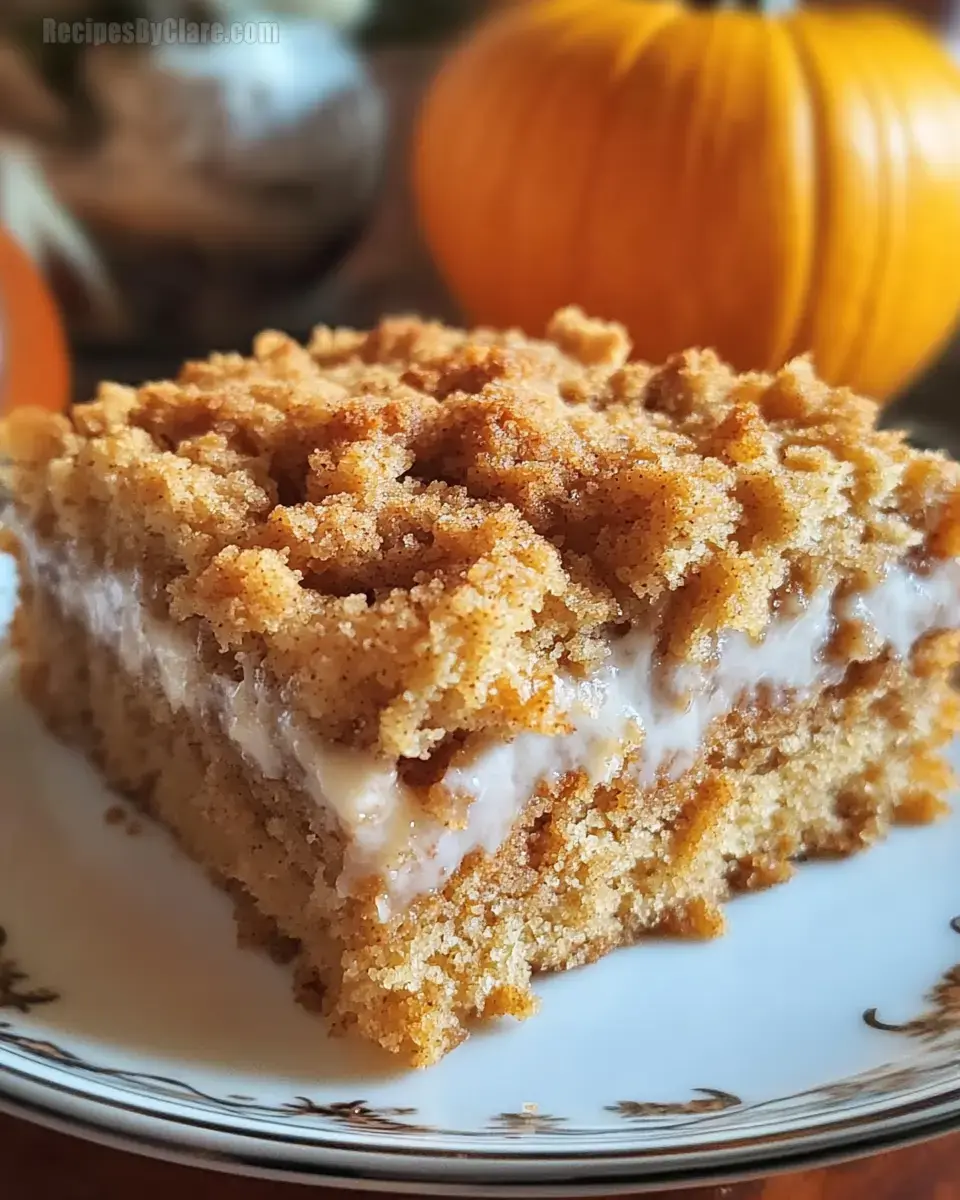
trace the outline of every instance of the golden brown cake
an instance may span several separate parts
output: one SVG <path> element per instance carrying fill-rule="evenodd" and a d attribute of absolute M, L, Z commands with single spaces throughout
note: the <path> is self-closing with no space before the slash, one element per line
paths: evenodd
<path fill-rule="evenodd" d="M 959 724 L 950 682 L 960 620 L 960 467 L 875 427 L 874 404 L 820 383 L 804 360 L 771 375 L 735 375 L 708 352 L 688 352 L 657 368 L 630 362 L 622 329 L 562 311 L 543 340 L 392 319 L 368 333 L 318 328 L 306 349 L 277 332 L 260 335 L 252 358 L 221 354 L 136 390 L 109 384 L 66 416 L 18 410 L 1 427 L 8 526 L 16 537 L 23 593 L 14 628 L 25 692 L 55 732 L 85 748 L 113 786 L 135 797 L 237 896 L 245 935 L 289 949 L 301 994 L 325 1010 L 335 1030 L 353 1030 L 420 1066 L 457 1045 L 474 1019 L 534 1012 L 533 973 L 577 966 L 650 932 L 712 937 L 723 930 L 722 902 L 733 892 L 785 880 L 799 857 L 857 851 L 899 822 L 932 820 L 950 777 L 937 752 Z"/>

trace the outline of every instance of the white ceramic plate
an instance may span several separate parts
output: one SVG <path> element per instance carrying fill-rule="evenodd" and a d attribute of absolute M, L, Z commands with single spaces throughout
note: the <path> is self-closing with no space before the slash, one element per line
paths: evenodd
<path fill-rule="evenodd" d="M 237 950 L 229 904 L 162 834 L 124 807 L 121 821 L 105 820 L 114 800 L 82 760 L 49 739 L 14 694 L 9 657 L 0 655 L 0 1007 L 0 1107 L 86 1135 L 167 1157 L 285 1178 L 439 1192 L 533 1194 L 603 1192 L 734 1178 L 868 1151 L 960 1126 L 960 816 L 926 829 L 898 831 L 886 844 L 851 861 L 805 865 L 789 885 L 731 903 L 729 935 L 710 944 L 654 941 L 541 984 L 542 1012 L 533 1020 L 479 1033 L 431 1071 L 408 1073 L 374 1050 L 327 1038 L 321 1023 L 294 1005 L 285 972 L 257 954 Z"/>

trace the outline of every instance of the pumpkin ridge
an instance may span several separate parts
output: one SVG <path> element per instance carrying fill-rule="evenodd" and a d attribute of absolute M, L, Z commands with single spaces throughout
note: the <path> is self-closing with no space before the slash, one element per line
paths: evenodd
<path fill-rule="evenodd" d="M 702 15 L 704 34 L 699 50 L 700 68 L 689 82 L 688 117 L 683 123 L 683 150 L 678 177 L 678 209 L 686 214 L 677 224 L 690 230 L 684 249 L 690 260 L 710 262 L 710 239 L 705 234 L 705 222 L 697 219 L 702 206 L 705 180 L 712 182 L 722 174 L 723 156 L 730 153 L 730 147 L 720 145 L 714 129 L 729 106 L 736 108 L 739 81 L 723 67 L 732 48 L 736 59 L 742 46 L 733 41 L 735 36 L 742 37 L 747 31 L 738 19 L 743 15 L 729 10 L 709 10 Z M 698 308 L 693 327 L 701 326 L 703 309 L 711 306 L 712 297 L 707 294 L 705 283 L 692 294 Z M 719 272 L 714 263 L 704 275 L 715 280 Z M 759 361 L 738 366 L 766 367 L 767 363 Z M 728 280 L 719 285 L 726 291 Z M 681 275 L 688 273 L 681 266 Z"/>
<path fill-rule="evenodd" d="M 600 111 L 594 135 L 588 150 L 584 155 L 579 187 L 579 194 L 571 207 L 573 214 L 571 248 L 567 259 L 568 267 L 566 272 L 567 284 L 541 306 L 544 310 L 544 325 L 559 303 L 567 303 L 576 290 L 576 281 L 583 280 L 586 251 L 584 240 L 575 236 L 575 231 L 584 227 L 591 197 L 594 168 L 599 160 L 603 145 L 609 135 L 609 118 L 623 100 L 623 93 L 631 74 L 642 56 L 656 38 L 680 17 L 683 11 L 680 7 L 661 2 L 644 4 L 648 16 L 656 9 L 662 11 L 661 23 L 636 30 L 634 40 L 628 47 L 621 50 L 613 72 L 613 80 Z M 522 291 L 530 282 L 518 277 L 514 281 L 514 291 Z"/>
<path fill-rule="evenodd" d="M 491 172 L 509 178 L 514 142 L 500 148 L 484 177 L 486 181 L 483 188 L 464 186 L 465 172 L 451 168 L 450 151 L 471 157 L 478 153 L 477 132 L 498 124 L 508 126 L 518 141 L 522 132 L 516 121 L 502 122 L 503 93 L 494 86 L 501 71 L 504 83 L 511 78 L 511 38 L 523 38 L 527 14 L 520 8 L 509 15 L 510 24 L 488 23 L 471 43 L 442 68 L 421 117 L 417 175 L 423 172 L 425 163 L 437 155 L 430 145 L 437 137 L 444 145 L 445 169 L 454 185 L 457 205 L 478 233 L 487 236 L 489 208 L 494 203 L 499 184 Z M 464 254 L 469 274 L 476 275 L 477 263 L 491 262 L 491 256 L 476 249 L 477 233 L 469 241 L 458 237 L 456 228 L 451 228 L 443 207 L 438 208 L 421 201 L 421 221 L 438 247 L 446 247 L 436 256 L 442 273 L 449 283 L 464 270 Z M 441 118 L 449 124 L 459 111 L 460 92 L 479 77 L 482 84 L 471 96 L 468 123 L 459 136 L 451 139 L 447 130 L 438 131 L 437 124 Z M 489 57 L 494 58 L 498 74 L 494 76 L 479 69 Z M 460 264 L 451 269 L 449 262 L 452 255 Z M 417 188 L 421 196 L 427 194 L 422 186 Z"/>
<path fill-rule="evenodd" d="M 787 23 L 782 20 L 768 20 L 764 25 L 769 39 L 771 55 L 775 46 L 782 54 L 784 62 L 789 62 L 789 73 L 780 68 L 783 76 L 790 78 L 794 86 L 795 103 L 803 109 L 795 118 L 792 151 L 794 166 L 791 208 L 783 214 L 783 219 L 792 223 L 794 232 L 790 253 L 793 260 L 795 276 L 789 294 L 781 295 L 779 329 L 770 338 L 770 352 L 766 368 L 774 370 L 797 355 L 796 343 L 799 326 L 809 299 L 816 255 L 817 220 L 816 195 L 818 186 L 817 131 L 810 83 L 804 62 Z M 800 155 L 804 156 L 801 168 Z"/>
<path fill-rule="evenodd" d="M 871 69 L 873 63 L 870 56 L 862 56 L 862 40 L 852 37 L 847 60 L 851 73 L 857 72 L 867 108 L 872 115 L 877 149 L 876 162 L 876 182 L 878 234 L 874 242 L 874 256 L 864 305 L 860 309 L 859 321 L 839 369 L 840 378 L 859 377 L 866 347 L 875 318 L 880 306 L 884 281 L 889 273 L 890 248 L 893 244 L 894 192 L 889 136 L 881 99 Z"/>
<path fill-rule="evenodd" d="M 610 318 L 611 306 L 619 310 L 621 319 L 630 327 L 632 338 L 637 339 L 636 311 L 623 311 L 630 307 L 621 296 L 619 305 L 609 297 L 610 280 L 604 277 L 605 263 L 596 259 L 589 232 L 576 241 L 572 256 L 577 265 L 576 275 L 580 286 L 575 299 L 589 310 Z M 611 120 L 598 141 L 596 160 L 600 167 L 591 180 L 590 199 L 583 216 L 584 231 L 603 229 L 605 224 L 604 199 L 603 183 L 607 182 L 611 157 L 615 162 L 617 155 L 607 155 L 608 148 L 617 146 L 617 138 L 623 135 L 618 122 Z M 637 109 L 635 91 L 647 65 L 645 60 L 661 49 L 661 43 L 677 36 L 680 19 L 689 20 L 690 14 L 679 8 L 675 19 L 664 22 L 645 41 L 622 80 L 623 100 Z M 662 105 L 669 104 L 674 109 L 682 98 L 675 87 L 664 100 L 662 90 L 657 102 L 661 107 L 654 116 L 659 125 L 669 124 L 662 115 Z M 644 352 L 647 357 L 664 357 L 646 347 Z M 645 286 L 655 291 L 656 283 L 648 280 Z"/>
<path fill-rule="evenodd" d="M 517 131 L 511 160 L 529 163 L 536 160 L 536 149 L 541 137 L 543 124 L 548 123 L 554 110 L 565 107 L 580 81 L 575 76 L 567 77 L 564 71 L 548 71 L 547 81 L 526 111 L 513 113 Z M 531 196 L 524 190 L 522 182 L 511 189 L 498 216 L 502 242 L 515 254 L 522 254 L 526 208 L 531 204 Z M 578 21 L 583 18 L 578 5 L 572 4 L 570 10 L 563 13 L 564 21 L 551 30 L 556 40 L 541 48 L 541 61 L 536 66 L 549 68 L 552 56 L 563 58 L 569 41 L 584 36 L 578 29 Z M 513 270 L 502 283 L 501 298 L 507 312 L 512 311 L 515 303 L 534 283 L 521 270 Z M 588 172 L 583 171 L 581 188 L 585 187 Z M 608 106 L 604 104 L 598 119 L 602 120 Z M 532 202 L 535 208 L 537 188 L 533 188 Z M 576 228 L 576 218 L 571 224 L 571 231 Z M 600 134 L 596 134 L 593 139 L 594 145 Z M 549 312 L 555 306 L 548 304 Z"/>
<path fill-rule="evenodd" d="M 658 25 L 643 31 L 645 36 L 638 39 L 628 54 L 624 54 L 618 68 L 616 86 L 611 90 L 604 108 L 604 119 L 600 122 L 590 154 L 590 169 L 583 174 L 580 202 L 577 206 L 577 221 L 583 229 L 590 219 L 589 211 L 593 198 L 593 183 L 595 166 L 601 161 L 602 150 L 612 136 L 611 121 L 607 119 L 624 99 L 624 93 L 629 86 L 631 74 L 635 71 L 645 55 L 649 53 L 658 38 L 667 34 L 667 30 L 684 14 L 679 6 L 670 11 L 664 6 L 664 20 Z M 585 271 L 588 254 L 586 239 L 575 239 L 570 255 L 568 276 L 572 282 L 588 277 Z M 565 297 L 563 302 L 569 301 L 575 290 L 570 288 L 570 295 Z"/>
<path fill-rule="evenodd" d="M 852 81 L 849 66 L 849 46 L 842 45 L 842 23 L 835 15 L 809 11 L 800 13 L 791 23 L 810 68 L 809 76 L 814 90 L 819 172 L 817 207 L 818 244 L 810 300 L 801 323 L 796 351 L 801 354 L 817 348 L 817 370 L 828 378 L 844 378 L 840 369 L 861 324 L 861 314 L 875 269 L 878 221 L 876 163 L 867 156 L 878 152 L 876 123 L 862 86 Z"/>
<path fill-rule="evenodd" d="M 812 310 L 817 290 L 818 265 L 821 261 L 825 206 L 825 185 L 821 152 L 825 134 L 824 102 L 816 75 L 816 69 L 802 36 L 798 36 L 798 22 L 793 14 L 781 24 L 789 33 L 789 43 L 794 53 L 803 86 L 813 131 L 811 165 L 813 171 L 812 230 L 810 241 L 810 261 L 807 273 L 806 295 L 798 309 L 794 330 L 786 357 L 788 361 L 811 351 L 806 332 L 810 327 Z"/>
<path fill-rule="evenodd" d="M 875 75 L 874 94 L 887 110 L 887 119 L 902 139 L 902 153 L 890 197 L 894 230 L 890 237 L 886 285 L 879 290 L 872 321 L 865 324 L 854 368 L 869 393 L 870 366 L 884 349 L 895 389 L 916 360 L 917 330 L 940 329 L 921 361 L 928 361 L 939 348 L 953 323 L 940 301 L 944 280 L 960 275 L 960 204 L 943 205 L 937 163 L 931 164 L 930 146 L 919 136 L 904 99 L 911 72 L 923 71 L 928 81 L 924 104 L 936 113 L 939 127 L 953 130 L 953 139 L 945 151 L 955 162 L 960 153 L 960 72 L 942 54 L 930 55 L 930 45 L 909 22 L 880 13 L 870 33 L 878 40 L 878 60 L 886 56 L 886 71 Z M 908 318 L 896 298 L 909 290 L 912 300 Z M 952 94 L 942 86 L 940 67 L 948 66 Z M 945 232 L 945 207 L 953 218 L 954 237 Z M 890 165 L 894 157 L 888 153 L 884 159 Z M 928 214 L 935 205 L 933 220 Z M 948 265 L 953 248 L 953 265 Z"/>

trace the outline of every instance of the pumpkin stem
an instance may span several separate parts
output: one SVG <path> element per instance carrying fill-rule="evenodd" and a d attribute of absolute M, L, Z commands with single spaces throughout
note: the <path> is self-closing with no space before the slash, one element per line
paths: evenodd
<path fill-rule="evenodd" d="M 794 10 L 796 6 L 796 0 L 691 0 L 692 7 L 705 10 L 733 7 L 748 11 L 754 11 L 767 16 L 776 16 L 785 14 Z"/>

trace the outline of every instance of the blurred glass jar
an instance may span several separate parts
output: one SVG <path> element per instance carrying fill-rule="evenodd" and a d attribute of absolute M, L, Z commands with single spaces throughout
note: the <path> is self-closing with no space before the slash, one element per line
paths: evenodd
<path fill-rule="evenodd" d="M 45 137 L 0 144 L 0 218 L 47 272 L 61 302 L 71 334 L 82 343 L 195 346 L 236 345 L 271 321 L 271 313 L 329 273 L 362 231 L 376 193 L 384 146 L 384 102 L 358 54 L 334 27 L 320 20 L 245 11 L 244 39 L 192 44 L 170 39 L 153 46 L 93 46 L 82 55 L 82 90 L 86 111 L 64 110 Z"/>

